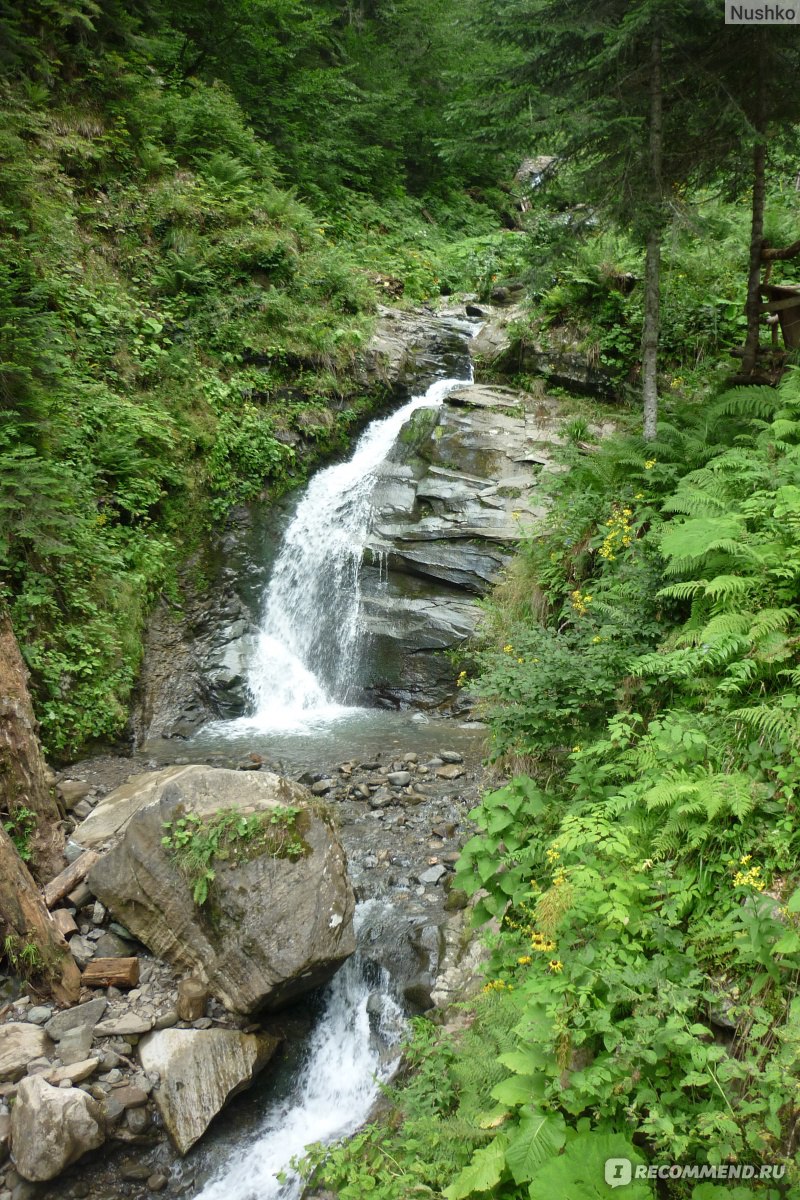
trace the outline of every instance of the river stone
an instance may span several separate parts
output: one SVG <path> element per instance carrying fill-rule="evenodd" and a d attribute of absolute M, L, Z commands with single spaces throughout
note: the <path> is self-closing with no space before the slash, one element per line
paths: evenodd
<path fill-rule="evenodd" d="M 49 1020 L 52 1015 L 52 1009 L 45 1006 L 34 1006 L 27 1011 L 26 1020 L 30 1023 L 38 1025 L 43 1025 Z"/>
<path fill-rule="evenodd" d="M 61 1012 L 52 1017 L 45 1026 L 46 1033 L 57 1042 L 71 1030 L 85 1026 L 92 1028 L 101 1020 L 107 1007 L 107 999 L 100 997 Z"/>
<path fill-rule="evenodd" d="M 20 1084 L 12 1113 L 11 1134 L 14 1161 L 19 1174 L 29 1181 L 45 1181 L 53 1178 L 89 1151 L 101 1145 L 106 1137 L 99 1105 L 82 1090 L 72 1087 L 65 1088 L 53 1087 L 40 1076 L 25 1078 Z"/>
<path fill-rule="evenodd" d="M 213 1118 L 233 1096 L 249 1085 L 255 1075 L 272 1056 L 279 1043 L 278 1039 L 265 1034 L 246 1034 L 229 1029 L 191 1030 L 171 1029 L 152 1033 L 142 1040 L 137 1050 L 145 1072 L 158 1072 L 161 1081 L 153 1096 L 164 1123 L 178 1151 L 184 1155 L 203 1134 Z"/>
<path fill-rule="evenodd" d="M 123 924 L 157 956 L 206 982 L 210 990 L 228 1009 L 248 1014 L 278 1007 L 327 981 L 356 948 L 352 925 L 354 902 L 343 849 L 329 821 L 316 815 L 306 788 L 268 772 L 248 773 L 193 765 L 180 776 L 159 771 L 161 786 L 151 787 L 153 776 L 148 777 L 147 803 L 132 814 L 121 842 L 97 863 L 90 874 L 91 889 Z M 208 817 L 223 809 L 244 808 L 265 812 L 287 805 L 303 808 L 297 827 L 307 851 L 295 860 L 263 854 L 243 862 L 216 860 L 214 890 L 205 909 L 195 905 L 190 884 L 162 845 L 165 824 L 188 810 Z M 135 809 L 134 796 L 126 802 Z"/>
<path fill-rule="evenodd" d="M 446 868 L 441 865 L 434 865 L 423 871 L 418 876 L 419 882 L 423 884 L 435 884 L 439 882 L 443 876 L 447 874 Z"/>
<path fill-rule="evenodd" d="M 113 1018 L 100 1023 L 95 1028 L 94 1032 L 96 1037 L 126 1037 L 139 1035 L 149 1032 L 152 1028 L 153 1024 L 152 1020 L 129 1011 L 118 1018 Z"/>
<path fill-rule="evenodd" d="M 0 1026 L 0 1082 L 16 1081 L 23 1076 L 29 1063 L 41 1057 L 47 1058 L 53 1051 L 53 1043 L 44 1031 L 38 1026 L 24 1022 L 13 1022 Z"/>
<path fill-rule="evenodd" d="M 454 780 L 464 775 L 464 768 L 457 764 L 450 764 L 435 769 L 435 773 L 438 778 L 446 780 Z"/>
<path fill-rule="evenodd" d="M 63 1064 L 67 1066 L 82 1062 L 87 1058 L 92 1047 L 93 1035 L 93 1028 L 89 1025 L 77 1027 L 64 1033 L 58 1044 L 57 1054 Z"/>
<path fill-rule="evenodd" d="M 70 1064 L 64 1065 L 50 1072 L 46 1076 L 47 1081 L 57 1087 L 67 1082 L 71 1085 L 81 1082 L 94 1073 L 100 1066 L 100 1060 L 92 1057 Z"/>

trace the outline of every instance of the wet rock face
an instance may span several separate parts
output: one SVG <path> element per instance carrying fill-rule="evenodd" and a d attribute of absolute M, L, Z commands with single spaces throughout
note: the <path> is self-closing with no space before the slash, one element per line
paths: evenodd
<path fill-rule="evenodd" d="M 382 466 L 375 501 L 374 530 L 362 575 L 363 613 L 372 638 L 371 690 L 386 703 L 432 707 L 452 699 L 453 669 L 440 652 L 463 644 L 474 632 L 481 613 L 475 599 L 487 593 L 508 561 L 520 535 L 544 514 L 539 484 L 541 473 L 559 470 L 553 452 L 564 443 L 563 419 L 556 399 L 537 400 L 515 389 L 477 385 L 454 389 L 439 409 L 421 409 L 414 413 L 400 436 L 391 458 Z"/>
<path fill-rule="evenodd" d="M 352 925 L 354 899 L 346 869 L 344 851 L 330 824 L 308 807 L 309 792 L 300 785 L 264 772 L 253 774 L 192 765 L 179 774 L 169 769 L 143 782 L 144 806 L 137 809 L 129 784 L 119 802 L 112 794 L 91 816 L 96 824 L 108 810 L 110 828 L 121 823 L 113 811 L 117 802 L 123 806 L 126 823 L 121 841 L 90 871 L 89 886 L 111 913 L 155 954 L 204 981 L 212 993 L 231 1011 L 248 1013 L 277 1008 L 326 982 L 356 948 Z M 266 853 L 244 860 L 215 860 L 215 879 L 206 907 L 194 903 L 191 885 L 163 844 L 165 822 L 173 822 L 189 811 L 205 818 L 227 808 L 269 813 L 278 806 L 301 807 L 296 826 L 305 848 L 300 858 L 278 858 Z"/>

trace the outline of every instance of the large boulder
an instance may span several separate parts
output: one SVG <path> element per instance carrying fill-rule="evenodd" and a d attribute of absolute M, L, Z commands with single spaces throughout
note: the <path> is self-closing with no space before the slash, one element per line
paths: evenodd
<path fill-rule="evenodd" d="M 83 1091 L 74 1087 L 63 1088 L 51 1086 L 39 1075 L 24 1078 L 19 1086 L 11 1117 L 11 1134 L 12 1156 L 18 1173 L 29 1181 L 45 1181 L 53 1178 L 89 1151 L 98 1148 L 105 1139 L 104 1121 L 98 1103 Z"/>
<path fill-rule="evenodd" d="M 36 1025 L 20 1022 L 11 1022 L 0 1027 L 0 1083 L 17 1080 L 25 1074 L 27 1064 L 35 1059 L 48 1056 L 53 1050 L 53 1043 L 44 1031 Z"/>
<path fill-rule="evenodd" d="M 307 789 L 277 775 L 233 771 L 195 765 L 178 775 L 170 770 L 149 776 L 143 788 L 145 802 L 137 809 L 128 789 L 125 798 L 126 821 L 124 836 L 90 871 L 89 886 L 106 907 L 156 955 L 206 982 L 210 990 L 231 1010 L 246 1013 L 278 1008 L 298 995 L 325 983 L 356 948 L 352 925 L 355 898 L 347 875 L 344 851 L 329 819 L 320 815 Z M 214 878 L 205 903 L 195 903 L 191 880 L 182 872 L 171 849 L 163 845 L 167 825 L 190 813 L 206 819 L 223 810 L 236 809 L 248 814 L 269 813 L 284 806 L 301 809 L 295 827 L 303 851 L 294 857 L 278 857 L 255 844 L 213 861 Z M 113 793 L 105 805 L 115 805 Z"/>
<path fill-rule="evenodd" d="M 233 1096 L 250 1084 L 255 1074 L 265 1065 L 279 1044 L 278 1039 L 264 1034 L 253 1035 L 227 1029 L 192 1030 L 188 1029 L 169 1029 L 149 1034 L 139 1045 L 139 1056 L 145 1072 L 159 1074 L 160 1084 L 153 1096 L 166 1128 L 180 1153 L 184 1155 L 202 1135 L 214 1117 Z"/>

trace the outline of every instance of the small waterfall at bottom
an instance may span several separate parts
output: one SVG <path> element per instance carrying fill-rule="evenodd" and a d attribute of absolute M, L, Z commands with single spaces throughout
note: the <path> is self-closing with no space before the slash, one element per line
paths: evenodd
<path fill-rule="evenodd" d="M 290 1165 L 292 1159 L 303 1155 L 306 1145 L 330 1141 L 354 1132 L 366 1119 L 379 1093 L 379 1087 L 394 1071 L 405 1026 L 402 1011 L 393 997 L 387 972 L 376 982 L 374 969 L 356 953 L 337 974 L 328 988 L 324 1010 L 311 1037 L 306 1059 L 291 1095 L 268 1109 L 255 1141 L 235 1154 L 197 1196 L 195 1200 L 297 1200 L 303 1184 Z M 356 914 L 356 925 L 360 928 L 377 901 L 362 904 Z M 277 1178 L 278 1173 L 287 1174 L 284 1183 Z"/>

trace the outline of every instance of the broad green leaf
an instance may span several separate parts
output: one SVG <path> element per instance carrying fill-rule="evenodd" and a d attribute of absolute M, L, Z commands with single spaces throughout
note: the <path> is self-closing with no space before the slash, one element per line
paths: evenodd
<path fill-rule="evenodd" d="M 531 1180 L 536 1169 L 549 1159 L 556 1155 L 565 1143 L 565 1124 L 563 1116 L 559 1113 L 534 1112 L 522 1118 L 517 1133 L 511 1136 L 506 1153 L 506 1161 L 516 1183 L 523 1183 Z"/>
<path fill-rule="evenodd" d="M 514 1075 L 495 1085 L 490 1094 L 492 1098 L 504 1105 L 529 1104 L 542 1098 L 544 1093 L 545 1081 L 543 1075 L 536 1076 Z"/>
<path fill-rule="evenodd" d="M 654 1193 L 649 1182 L 633 1179 L 623 1187 L 619 1183 L 613 1189 L 606 1181 L 607 1163 L 617 1162 L 625 1169 L 625 1164 L 630 1164 L 632 1173 L 636 1166 L 645 1165 L 643 1157 L 623 1135 L 591 1131 L 581 1134 L 569 1141 L 564 1153 L 551 1159 L 536 1170 L 530 1184 L 529 1195 L 532 1200 L 609 1200 L 612 1196 L 620 1200 L 652 1200 Z"/>
<path fill-rule="evenodd" d="M 448 1200 L 463 1200 L 475 1192 L 485 1192 L 495 1187 L 500 1180 L 504 1169 L 507 1140 L 506 1136 L 498 1136 L 487 1146 L 475 1151 L 470 1163 L 459 1175 L 454 1182 L 443 1191 L 443 1196 Z"/>

